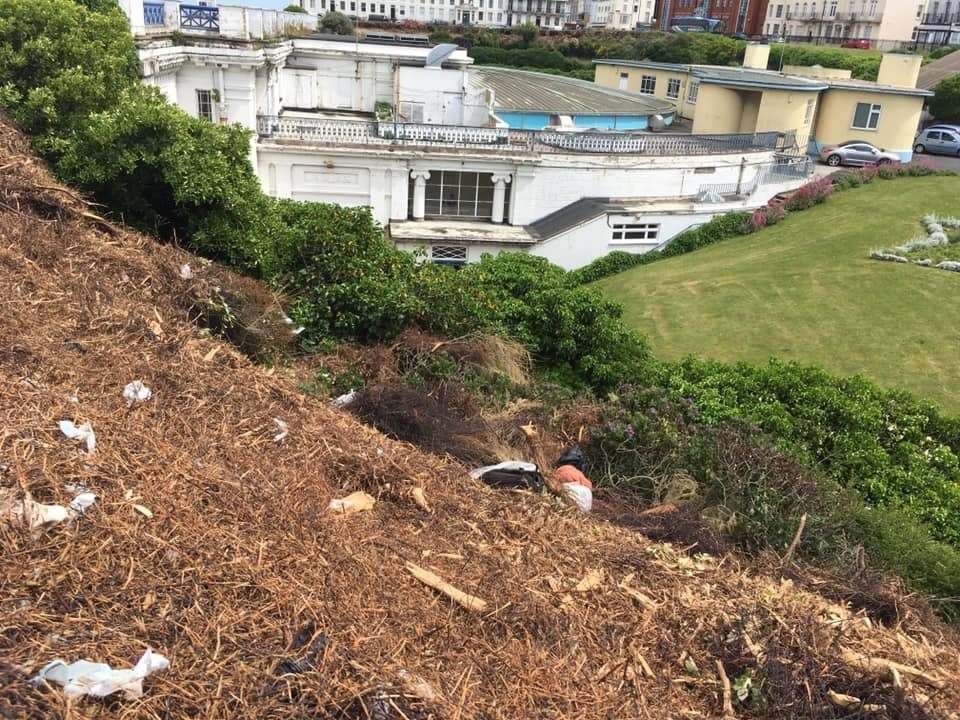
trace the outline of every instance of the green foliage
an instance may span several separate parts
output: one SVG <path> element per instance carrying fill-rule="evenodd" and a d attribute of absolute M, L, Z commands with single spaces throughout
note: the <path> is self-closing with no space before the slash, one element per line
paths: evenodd
<path fill-rule="evenodd" d="M 302 13 L 308 13 L 305 9 L 299 5 L 295 4 L 288 4 L 284 9 L 285 12 Z"/>
<path fill-rule="evenodd" d="M 804 66 L 821 65 L 822 67 L 852 70 L 852 78 L 875 81 L 877 77 L 881 58 L 878 54 L 858 53 L 848 52 L 840 49 L 803 45 L 788 45 L 774 44 L 771 49 L 768 65 L 769 69 L 778 70 L 785 65 L 795 65 Z"/>
<path fill-rule="evenodd" d="M 936 60 L 946 56 L 960 49 L 960 46 L 956 45 L 951 45 L 934 49 L 926 56 L 930 60 Z"/>
<path fill-rule="evenodd" d="M 934 89 L 935 94 L 930 103 L 930 110 L 933 116 L 941 121 L 960 121 L 960 73 L 937 84 Z"/>
<path fill-rule="evenodd" d="M 536 25 L 528 21 L 528 22 L 523 23 L 517 27 L 517 32 L 521 38 L 525 45 L 529 45 L 536 39 L 539 34 L 539 30 Z"/>
<path fill-rule="evenodd" d="M 341 35 L 350 35 L 354 34 L 354 24 L 346 15 L 337 11 L 332 11 L 325 14 L 320 21 L 320 29 L 330 33 Z"/>

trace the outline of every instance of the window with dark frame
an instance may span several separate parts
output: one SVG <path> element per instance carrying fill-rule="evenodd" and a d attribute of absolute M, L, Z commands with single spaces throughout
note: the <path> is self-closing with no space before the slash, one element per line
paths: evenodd
<path fill-rule="evenodd" d="M 641 78 L 640 93 L 643 94 L 653 95 L 656 87 L 656 77 L 643 75 Z"/>
<path fill-rule="evenodd" d="M 873 130 L 878 128 L 882 107 L 880 104 L 863 103 L 857 103 L 854 116 L 852 127 L 856 129 L 864 129 Z"/>
<path fill-rule="evenodd" d="M 492 219 L 494 186 L 491 173 L 485 173 L 454 171 L 431 171 L 425 185 L 425 218 L 450 217 L 468 220 L 488 220 Z M 413 214 L 414 180 L 411 178 L 408 190 L 408 213 L 411 218 Z M 504 216 L 509 218 L 510 194 L 508 185 L 504 200 Z"/>
<path fill-rule="evenodd" d="M 681 85 L 681 81 L 678 79 L 669 79 L 668 82 L 666 94 L 667 98 L 674 99 L 679 98 Z"/>
<path fill-rule="evenodd" d="M 433 263 L 456 267 L 461 267 L 467 263 L 467 250 L 466 246 L 453 246 L 435 245 L 431 247 L 431 254 L 430 258 Z"/>
<path fill-rule="evenodd" d="M 611 241 L 614 244 L 633 244 L 639 241 L 655 241 L 659 238 L 660 223 L 613 223 Z"/>

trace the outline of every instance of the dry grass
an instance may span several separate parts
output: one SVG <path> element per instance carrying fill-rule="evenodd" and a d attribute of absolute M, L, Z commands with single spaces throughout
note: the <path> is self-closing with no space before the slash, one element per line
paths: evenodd
<path fill-rule="evenodd" d="M 0 131 L 0 441 L 0 485 L 28 489 L 38 501 L 67 502 L 65 483 L 82 483 L 100 497 L 88 516 L 37 535 L 0 521 L 0 718 L 163 718 L 248 719 L 311 718 L 717 718 L 723 707 L 716 660 L 735 683 L 748 670 L 764 680 L 757 705 L 733 705 L 739 717 L 856 717 L 829 702 L 828 689 L 885 706 L 875 717 L 955 717 L 960 701 L 957 639 L 937 623 L 911 619 L 884 629 L 772 575 L 749 573 L 732 557 L 697 561 L 630 530 L 589 518 L 530 494 L 491 491 L 467 478 L 462 468 L 387 439 L 348 416 L 296 392 L 289 383 L 196 329 L 183 301 L 193 290 L 177 273 L 185 254 L 84 216 L 87 207 L 52 182 L 8 126 Z M 57 689 L 30 689 L 25 678 L 54 657 L 92 659 L 129 667 L 148 645 L 170 658 L 172 668 L 149 679 L 140 702 L 79 700 L 70 707 Z M 404 567 L 412 561 L 488 604 L 484 612 L 468 612 L 419 582 Z M 363 489 L 379 498 L 374 510 L 342 518 L 325 512 L 330 498 Z M 65 418 L 92 422 L 99 448 L 90 456 L 59 435 L 55 423 Z M 895 659 L 928 675 L 904 675 L 901 690 L 872 663 L 855 662 L 849 652 Z M 140 377 L 154 390 L 151 401 L 128 408 L 120 396 L 124 384 Z M 431 513 L 410 498 L 415 487 L 424 487 Z M 289 436 L 275 443 L 275 417 L 289 424 Z M 597 581 L 573 590 L 592 569 Z M 134 510 L 133 502 L 150 508 L 151 520 Z"/>

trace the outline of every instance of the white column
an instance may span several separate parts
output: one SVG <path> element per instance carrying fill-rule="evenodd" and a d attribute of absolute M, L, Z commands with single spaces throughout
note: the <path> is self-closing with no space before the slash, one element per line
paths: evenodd
<path fill-rule="evenodd" d="M 506 184 L 510 182 L 511 178 L 510 174 L 492 174 L 492 180 L 494 184 L 493 201 L 491 219 L 493 223 L 502 223 L 504 220 L 504 216 L 506 189 Z"/>
<path fill-rule="evenodd" d="M 131 33 L 135 36 L 141 36 L 145 34 L 145 30 L 143 0 L 121 0 L 119 4 L 128 17 L 130 24 Z"/>
<path fill-rule="evenodd" d="M 426 181 L 430 176 L 430 172 L 423 170 L 411 170 L 411 176 L 414 180 L 413 218 L 417 220 L 422 220 L 425 215 L 425 185 Z"/>

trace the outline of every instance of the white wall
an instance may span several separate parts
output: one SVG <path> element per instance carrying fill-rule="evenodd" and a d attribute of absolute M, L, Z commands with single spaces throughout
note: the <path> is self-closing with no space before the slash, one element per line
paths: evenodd
<path fill-rule="evenodd" d="M 423 122 L 430 124 L 442 124 L 486 126 L 490 113 L 485 100 L 486 94 L 484 90 L 471 84 L 467 71 L 447 69 L 401 66 L 399 70 L 399 102 L 411 102 L 423 104 Z"/>

